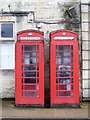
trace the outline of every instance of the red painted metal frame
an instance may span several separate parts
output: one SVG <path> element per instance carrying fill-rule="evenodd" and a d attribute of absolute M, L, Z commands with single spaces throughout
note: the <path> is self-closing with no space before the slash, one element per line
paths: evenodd
<path fill-rule="evenodd" d="M 78 105 L 79 103 L 79 67 L 78 52 L 78 48 L 77 35 L 76 33 L 68 30 L 56 30 L 58 31 L 54 31 L 50 33 L 50 40 L 51 38 L 50 47 L 50 102 L 51 106 L 61 104 L 74 104 Z M 72 45 L 73 47 L 73 54 L 74 58 L 73 56 L 74 72 L 73 70 L 74 76 L 74 95 L 72 96 L 61 96 L 57 97 L 56 94 L 56 45 Z M 74 38 L 74 40 L 54 40 L 54 37 L 57 36 L 63 36 L 63 32 L 64 34 L 64 36 L 70 36 L 68 37 L 73 36 Z"/>
<path fill-rule="evenodd" d="M 26 31 L 22 31 L 17 34 L 16 50 L 15 53 L 15 104 L 18 105 L 28 104 L 33 105 L 37 105 L 44 106 L 44 38 L 43 33 L 35 30 L 24 30 Z M 25 45 L 38 45 L 40 49 L 39 50 L 39 64 L 40 62 L 39 67 L 39 81 L 40 91 L 39 89 L 40 94 L 39 97 L 33 97 L 29 96 L 31 97 L 27 96 L 29 97 L 22 96 L 22 46 Z M 29 35 L 30 33 L 30 36 L 38 37 L 37 36 L 41 38 L 38 40 L 21 40 L 20 37 L 25 36 L 25 37 Z"/>

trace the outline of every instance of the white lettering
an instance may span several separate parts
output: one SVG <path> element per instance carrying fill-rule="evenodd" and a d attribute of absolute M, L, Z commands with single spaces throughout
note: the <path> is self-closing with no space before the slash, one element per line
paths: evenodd
<path fill-rule="evenodd" d="M 72 36 L 56 36 L 55 35 L 54 40 L 73 40 L 75 38 Z"/>
<path fill-rule="evenodd" d="M 40 37 L 36 36 L 32 36 L 28 37 L 20 37 L 20 40 L 40 40 Z"/>

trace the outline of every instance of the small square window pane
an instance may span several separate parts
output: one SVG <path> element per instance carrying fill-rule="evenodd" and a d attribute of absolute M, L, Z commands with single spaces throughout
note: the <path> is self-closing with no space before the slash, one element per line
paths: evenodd
<path fill-rule="evenodd" d="M 36 77 L 36 72 L 24 72 L 23 75 L 25 77 Z"/>
<path fill-rule="evenodd" d="M 57 45 L 56 48 L 58 50 L 70 50 L 70 45 Z"/>
<path fill-rule="evenodd" d="M 12 38 L 13 36 L 13 24 L 1 24 L 1 37 L 8 38 Z"/>
<path fill-rule="evenodd" d="M 62 58 L 64 59 L 60 58 L 57 58 L 56 60 L 56 64 L 70 64 L 71 63 L 71 59 L 69 58 Z"/>
<path fill-rule="evenodd" d="M 23 48 L 23 50 L 27 51 L 32 50 L 36 50 L 36 46 L 34 45 L 24 45 Z"/>
<path fill-rule="evenodd" d="M 23 81 L 23 83 L 36 83 L 36 78 L 24 78 Z"/>

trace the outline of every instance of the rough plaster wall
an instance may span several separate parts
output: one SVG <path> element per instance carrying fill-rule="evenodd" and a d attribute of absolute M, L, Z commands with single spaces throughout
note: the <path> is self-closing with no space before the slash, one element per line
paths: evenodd
<path fill-rule="evenodd" d="M 21 0 L 23 1 L 17 0 L 8 0 L 4 2 L 3 0 L 0 0 L 0 8 L 4 10 L 2 11 L 9 11 L 8 5 L 12 6 L 10 7 L 12 11 L 34 11 L 35 13 L 35 19 L 38 20 L 46 21 L 51 22 L 56 22 L 62 19 L 63 19 L 63 9 L 62 5 L 63 5 L 65 1 L 66 5 L 68 2 L 80 2 L 80 0 L 43 0 L 29 0 L 31 1 L 25 0 Z M 41 27 L 40 31 L 43 31 L 45 36 L 44 35 L 45 41 L 45 85 L 48 89 L 49 85 L 49 40 L 49 32 L 58 29 L 62 29 L 64 28 L 64 24 L 45 24 L 41 23 Z M 4 71 L 3 70 L 1 76 L 2 78 L 0 80 L 2 79 L 2 96 L 3 98 L 8 97 L 14 97 L 15 89 L 15 83 L 14 74 L 14 70 L 10 71 L 11 70 Z M 37 29 L 36 27 L 36 23 L 27 23 L 27 16 L 25 17 L 16 17 L 12 20 L 15 22 L 15 32 L 16 33 L 19 31 L 27 29 Z M 15 33 L 15 41 L 16 41 L 16 34 Z M 4 22 L 5 18 L 5 16 L 3 20 Z M 8 22 L 10 20 L 9 18 Z M 1 89 L 1 85 L 0 87 Z"/>
<path fill-rule="evenodd" d="M 4 70 L 6 71 L 2 71 L 2 77 L 3 75 L 2 80 L 2 95 L 3 99 L 5 97 L 14 97 L 14 94 L 15 89 L 14 85 L 15 87 L 14 82 L 14 71 L 10 71 L 12 70 L 8 71 Z"/>
<path fill-rule="evenodd" d="M 0 71 L 0 98 L 2 98 L 2 71 Z"/>

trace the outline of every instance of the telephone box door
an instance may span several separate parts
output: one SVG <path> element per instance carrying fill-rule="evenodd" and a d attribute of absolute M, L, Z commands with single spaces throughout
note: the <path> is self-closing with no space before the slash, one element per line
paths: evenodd
<path fill-rule="evenodd" d="M 79 80 L 78 73 L 79 75 L 78 58 L 78 46 L 77 37 L 76 33 L 66 30 L 61 30 L 59 31 L 51 32 L 51 36 L 50 53 L 50 86 L 51 102 L 51 106 L 63 104 L 68 104 L 73 105 L 73 104 L 77 106 L 79 105 Z"/>
<path fill-rule="evenodd" d="M 37 39 L 40 33 L 38 35 L 38 32 L 34 31 L 25 31 L 17 38 L 19 39 L 16 44 L 16 105 L 25 104 L 41 105 L 42 107 L 44 104 L 44 48 L 42 39 L 36 40 L 34 40 L 35 38 Z M 26 38 L 26 34 L 25 37 L 23 37 L 22 37 L 25 32 L 29 34 L 35 34 L 34 37 L 30 36 Z M 20 41 L 20 36 L 22 39 Z M 27 39 L 31 39 L 29 40 L 27 42 Z M 23 40 L 22 40 L 23 38 L 25 39 Z M 19 33 L 18 35 L 20 35 Z M 36 34 L 36 37 L 35 36 Z"/>

